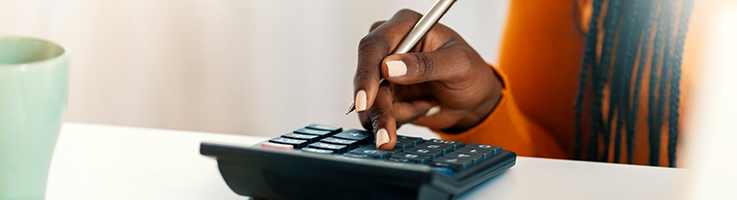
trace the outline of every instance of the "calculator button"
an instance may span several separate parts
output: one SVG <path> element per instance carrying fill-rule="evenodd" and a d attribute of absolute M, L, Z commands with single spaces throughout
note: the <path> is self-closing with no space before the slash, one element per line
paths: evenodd
<path fill-rule="evenodd" d="M 337 134 L 332 137 L 343 139 L 356 140 L 362 143 L 367 142 L 368 140 L 372 138 L 373 134 L 369 132 L 356 129 L 351 129 Z"/>
<path fill-rule="evenodd" d="M 403 146 L 399 145 L 395 145 L 393 149 L 389 151 L 395 152 L 395 153 L 403 150 L 407 148 L 403 148 Z M 373 144 L 372 142 L 370 146 L 373 146 L 374 149 L 376 145 L 375 142 Z M 409 148 L 411 147 L 406 147 Z"/>
<path fill-rule="evenodd" d="M 493 156 L 494 154 L 494 152 L 492 150 L 488 149 L 476 149 L 465 147 L 463 147 L 458 149 L 454 152 L 464 153 L 475 154 L 479 154 L 483 155 L 484 159 L 487 159 Z"/>
<path fill-rule="evenodd" d="M 465 147 L 477 149 L 487 149 L 492 150 L 493 154 L 497 154 L 495 153 L 503 148 L 500 146 L 487 145 L 475 143 L 471 143 L 465 146 Z"/>
<path fill-rule="evenodd" d="M 318 138 L 319 140 L 319 136 L 315 135 L 311 135 L 292 133 L 288 133 L 281 136 L 281 137 L 285 138 L 298 139 L 302 140 L 306 140 L 310 143 L 315 142 Z"/>
<path fill-rule="evenodd" d="M 419 148 L 430 149 L 434 149 L 444 151 L 442 152 L 447 153 L 453 151 L 454 148 L 452 146 L 448 145 L 439 144 L 435 143 L 429 143 L 425 142 L 427 143 L 422 143 L 415 146 Z"/>
<path fill-rule="evenodd" d="M 276 143 L 291 145 L 294 147 L 292 148 L 301 148 L 307 146 L 308 142 L 307 140 L 292 139 L 279 137 L 277 138 L 276 138 L 269 140 L 269 142 Z"/>
<path fill-rule="evenodd" d="M 390 161 L 397 162 L 408 163 L 412 163 L 414 162 L 409 159 L 395 157 L 391 157 L 387 159 Z"/>
<path fill-rule="evenodd" d="M 401 148 L 402 150 L 410 148 L 415 145 L 413 141 L 403 140 L 397 140 L 395 146 L 395 148 Z"/>
<path fill-rule="evenodd" d="M 291 145 L 286 144 L 282 144 L 267 142 L 262 142 L 261 145 L 261 147 L 272 148 L 272 149 L 289 150 L 293 150 L 293 146 Z"/>
<path fill-rule="evenodd" d="M 325 131 L 329 131 L 332 133 L 338 133 L 342 131 L 342 128 L 340 127 L 331 126 L 319 124 L 312 124 L 310 125 L 305 127 L 305 128 L 319 130 Z"/>
<path fill-rule="evenodd" d="M 484 158 L 485 157 L 481 154 L 475 154 L 459 152 L 452 152 L 445 155 L 446 157 L 463 158 L 469 159 L 473 160 L 474 163 L 478 163 L 482 161 Z"/>
<path fill-rule="evenodd" d="M 418 154 L 423 155 L 429 155 L 433 157 L 431 158 L 437 158 L 443 155 L 443 151 L 442 150 L 432 149 L 427 149 L 414 147 L 405 150 L 402 152 Z"/>
<path fill-rule="evenodd" d="M 350 140 L 335 138 L 333 137 L 330 137 L 320 140 L 320 142 L 333 144 L 344 145 L 348 146 L 348 148 L 352 149 L 357 147 L 358 145 L 358 141 L 354 140 Z"/>
<path fill-rule="evenodd" d="M 426 143 L 436 144 L 440 144 L 452 146 L 453 148 L 454 149 L 455 149 L 459 148 L 463 146 L 462 142 L 456 141 L 451 141 L 436 139 L 431 139 L 432 140 L 428 140 Z"/>
<path fill-rule="evenodd" d="M 356 158 L 371 158 L 370 156 L 363 154 L 345 153 L 347 154 L 343 154 L 343 156 L 347 157 Z"/>
<path fill-rule="evenodd" d="M 372 146 L 365 146 L 352 151 L 351 152 L 351 153 L 356 154 L 360 154 L 369 156 L 369 157 L 382 159 L 387 157 L 396 152 L 390 151 L 379 150 Z"/>
<path fill-rule="evenodd" d="M 362 147 L 363 148 L 367 149 L 371 149 L 378 150 L 375 145 L 370 145 Z M 398 148 L 392 148 L 394 149 L 387 151 L 389 152 L 393 153 L 391 154 L 399 152 L 402 150 Z"/>
<path fill-rule="evenodd" d="M 319 149 L 307 147 L 303 148 L 300 150 L 307 152 L 323 154 L 331 154 L 335 152 L 331 150 L 329 150 Z"/>
<path fill-rule="evenodd" d="M 473 160 L 469 159 L 460 158 L 456 158 L 444 156 L 444 157 L 439 158 L 434 160 L 430 162 L 430 165 L 440 167 L 444 167 L 451 168 L 457 171 L 459 171 L 467 168 L 473 165 Z"/>
<path fill-rule="evenodd" d="M 304 134 L 311 135 L 316 135 L 320 137 L 321 138 L 323 138 L 331 135 L 331 132 L 329 131 L 318 130 L 303 128 L 297 130 L 295 130 L 294 133 Z"/>
<path fill-rule="evenodd" d="M 425 163 L 431 160 L 433 156 L 429 155 L 423 155 L 410 153 L 400 152 L 390 156 L 390 158 L 405 159 L 417 163 Z"/>
<path fill-rule="evenodd" d="M 343 153 L 347 151 L 348 149 L 349 148 L 345 145 L 328 144 L 328 143 L 317 142 L 309 145 L 308 147 L 313 148 L 323 149 L 335 151 L 333 152 L 337 153 Z"/>
<path fill-rule="evenodd" d="M 408 143 L 413 143 L 411 144 L 415 145 L 419 144 L 425 141 L 421 138 L 414 137 L 402 136 L 398 135 L 397 137 L 397 141 L 402 141 Z"/>

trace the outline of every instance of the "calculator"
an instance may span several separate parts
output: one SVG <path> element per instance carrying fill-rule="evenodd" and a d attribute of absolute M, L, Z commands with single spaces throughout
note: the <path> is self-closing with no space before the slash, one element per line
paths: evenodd
<path fill-rule="evenodd" d="M 227 184 L 235 193 L 257 199 L 449 199 L 456 199 L 477 186 L 515 165 L 516 154 L 499 146 L 434 139 L 427 139 L 405 136 L 398 136 L 394 149 L 388 151 L 376 149 L 374 142 L 374 135 L 370 132 L 357 129 L 344 130 L 340 127 L 317 124 L 312 124 L 252 146 L 245 146 L 202 142 L 200 148 L 200 154 L 216 159 L 220 173 Z"/>

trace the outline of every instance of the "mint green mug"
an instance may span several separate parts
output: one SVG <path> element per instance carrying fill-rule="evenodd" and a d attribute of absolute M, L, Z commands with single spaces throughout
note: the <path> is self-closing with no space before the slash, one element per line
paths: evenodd
<path fill-rule="evenodd" d="M 49 168 L 54 148 L 60 129 L 67 98 L 69 55 L 63 47 L 57 44 L 46 40 L 24 37 L 0 36 L 0 200 L 30 199 L 44 199 Z"/>

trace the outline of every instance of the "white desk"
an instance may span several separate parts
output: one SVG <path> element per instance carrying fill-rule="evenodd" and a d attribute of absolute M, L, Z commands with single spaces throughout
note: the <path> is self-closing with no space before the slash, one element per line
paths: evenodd
<path fill-rule="evenodd" d="M 216 161 L 199 154 L 200 141 L 206 141 L 251 144 L 267 139 L 260 137 L 167 130 L 72 123 L 65 123 L 62 129 L 52 162 L 46 194 L 48 200 L 72 199 L 248 199 L 231 192 L 218 172 Z M 505 173 L 485 183 L 464 197 L 465 199 L 674 199 L 677 182 L 685 171 L 678 169 L 573 161 L 518 157 L 517 164 Z"/>

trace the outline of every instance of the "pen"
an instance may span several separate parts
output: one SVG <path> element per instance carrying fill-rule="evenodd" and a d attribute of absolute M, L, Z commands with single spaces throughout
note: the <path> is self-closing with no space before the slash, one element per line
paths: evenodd
<path fill-rule="evenodd" d="M 419 41 L 439 20 L 456 0 L 438 0 L 425 15 L 423 15 L 413 28 L 402 41 L 392 54 L 401 54 L 408 53 Z M 355 100 L 350 104 L 348 112 L 347 111 L 346 116 L 355 110 Z M 380 84 L 386 80 L 382 77 L 380 80 Z"/>

